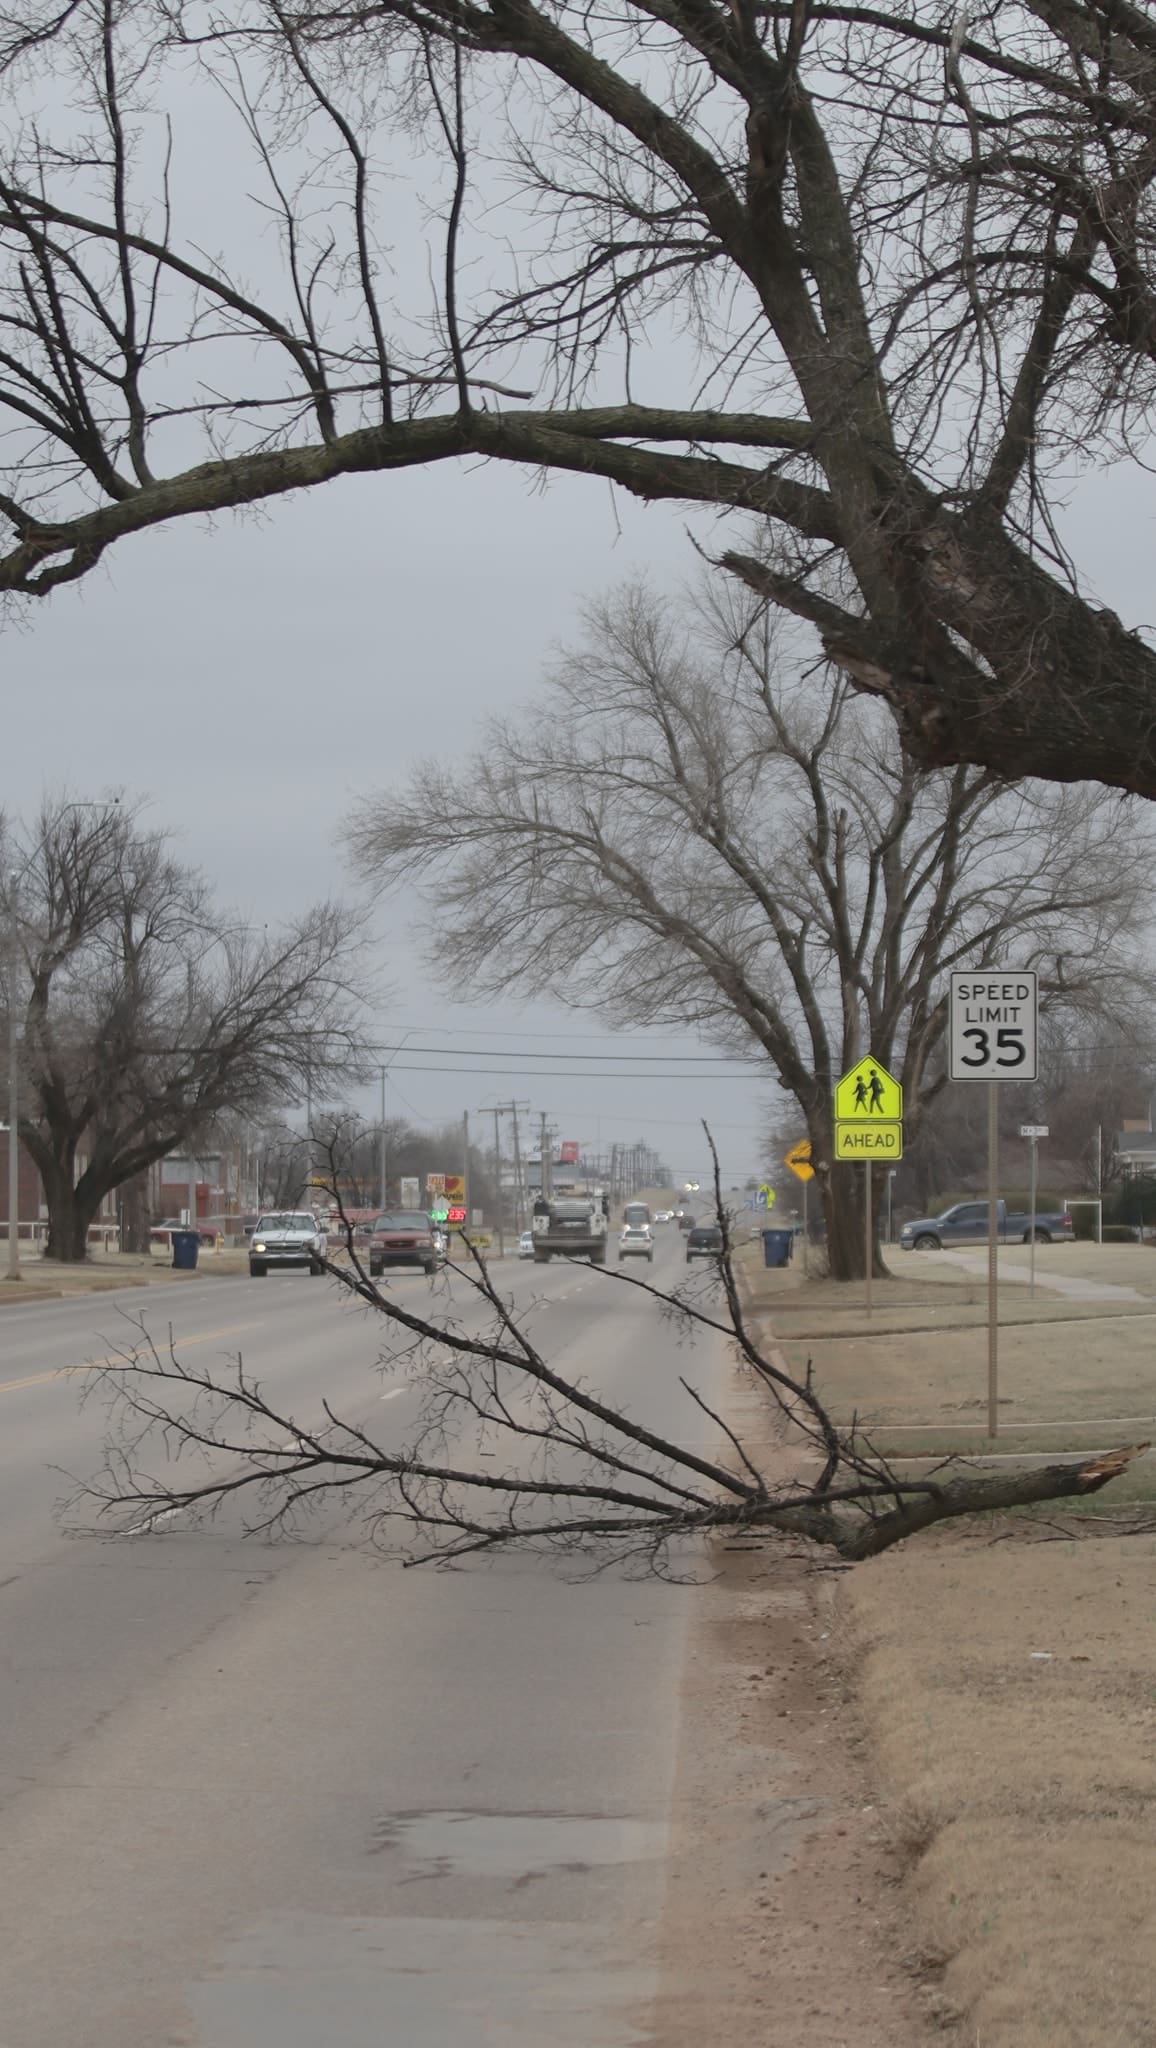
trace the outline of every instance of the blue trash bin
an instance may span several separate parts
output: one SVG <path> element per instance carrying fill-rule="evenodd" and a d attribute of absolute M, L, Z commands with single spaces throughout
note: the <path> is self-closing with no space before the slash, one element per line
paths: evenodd
<path fill-rule="evenodd" d="M 765 1267 L 780 1268 L 788 1265 L 792 1255 L 794 1234 L 792 1230 L 782 1229 L 767 1229 L 762 1232 Z"/>
<path fill-rule="evenodd" d="M 171 1231 L 172 1257 L 172 1267 L 192 1271 L 197 1267 L 200 1241 L 198 1231 L 191 1229 L 181 1229 Z"/>

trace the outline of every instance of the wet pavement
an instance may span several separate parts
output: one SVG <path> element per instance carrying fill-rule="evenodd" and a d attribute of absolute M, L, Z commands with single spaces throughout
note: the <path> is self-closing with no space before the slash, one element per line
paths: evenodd
<path fill-rule="evenodd" d="M 405 1571 L 328 1532 L 291 1545 L 243 1544 L 228 1525 L 118 1543 L 74 1542 L 33 1557 L 0 1597 L 0 1656 L 5 1712 L 0 1730 L 0 1886 L 6 1933 L 0 1961 L 0 2048 L 400 2048 L 636 2048 L 647 2036 L 666 1875 L 682 1671 L 694 1586 L 518 1554 L 446 1572 Z M 580 1371 L 661 1430 L 701 1443 L 704 1423 L 677 1383 L 686 1371 L 715 1402 L 713 1353 L 696 1365 L 640 1291 L 568 1271 L 534 1323 L 564 1371 Z M 11 1398 L 38 1444 L 73 1412 L 49 1355 Z M 307 1385 L 308 1347 L 289 1349 L 304 1308 L 319 1331 L 320 1309 L 285 1292 L 284 1321 L 264 1337 L 271 1370 Z M 332 1330 L 324 1364 L 326 1392 L 360 1384 L 364 1324 Z M 32 1551 L 32 1524 L 23 1517 L 19 1545 Z"/>

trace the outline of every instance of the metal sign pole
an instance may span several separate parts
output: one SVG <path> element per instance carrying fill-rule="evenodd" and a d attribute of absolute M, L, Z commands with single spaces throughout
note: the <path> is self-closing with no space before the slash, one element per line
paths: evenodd
<path fill-rule="evenodd" d="M 803 1186 L 803 1270 L 804 1278 L 808 1277 L 809 1240 L 808 1201 L 809 1183 L 804 1179 Z"/>
<path fill-rule="evenodd" d="M 1030 1275 L 1029 1298 L 1034 1300 L 1035 1289 L 1036 1234 L 1035 1221 L 1037 1210 L 1037 1177 L 1038 1141 L 1033 1136 L 1030 1140 L 1030 1214 L 1031 1218 L 1030 1235 Z"/>
<path fill-rule="evenodd" d="M 865 1268 L 866 1282 L 865 1299 L 866 1315 L 870 1318 L 872 1311 L 872 1278 L 873 1256 L 872 1207 L 872 1168 L 869 1161 L 865 1161 Z"/>
<path fill-rule="evenodd" d="M 989 1081 L 988 1150 L 988 1433 L 993 1440 L 998 1432 L 998 1105 L 998 1083 Z"/>

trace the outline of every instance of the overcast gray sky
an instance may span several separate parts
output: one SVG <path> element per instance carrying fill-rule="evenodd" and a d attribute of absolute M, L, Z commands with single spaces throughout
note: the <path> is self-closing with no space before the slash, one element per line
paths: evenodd
<path fill-rule="evenodd" d="M 152 818 L 175 832 L 181 850 L 246 917 L 280 919 L 316 897 L 352 888 L 335 837 L 351 794 L 394 781 L 419 754 L 465 751 L 483 711 L 529 697 L 553 643 L 571 633 L 581 597 L 644 568 L 672 584 L 692 566 L 682 513 L 611 499 L 606 485 L 559 479 L 542 492 L 508 467 L 476 466 L 341 482 L 250 519 L 154 531 L 112 553 L 107 569 L 27 612 L 26 631 L 8 635 L 7 658 L 18 716 L 3 758 L 0 802 L 27 812 L 47 781 L 89 796 L 118 785 L 153 798 Z M 728 1181 L 764 1168 L 759 1137 L 777 1093 L 731 1065 L 705 1063 L 693 1038 L 610 1039 L 592 1018 L 542 1004 L 456 1005 L 433 990 L 417 958 L 406 905 L 389 904 L 378 914 L 383 968 L 397 995 L 378 1020 L 384 1041 L 462 1047 L 463 1058 L 433 1059 L 405 1049 L 393 1062 L 389 1108 L 436 1122 L 511 1096 L 550 1112 L 562 1135 L 602 1144 L 645 1137 L 686 1177 L 702 1178 L 704 1115 L 716 1133 Z M 555 1076 L 542 1051 L 593 1054 L 620 1045 L 629 1063 L 574 1060 Z M 512 1056 L 485 1062 L 463 1056 L 489 1046 Z M 658 1073 L 638 1061 L 649 1050 L 669 1057 Z M 437 1076 L 414 1067 L 494 1069 Z"/>
<path fill-rule="evenodd" d="M 342 481 L 243 521 L 223 517 L 214 529 L 174 525 L 123 544 L 94 576 L 27 610 L 24 633 L 9 631 L 6 654 L 15 707 L 0 772 L 0 802 L 27 812 L 47 782 L 90 796 L 119 785 L 146 794 L 186 855 L 246 917 L 280 919 L 317 897 L 350 889 L 335 835 L 351 795 L 396 780 L 419 754 L 464 752 L 483 711 L 527 698 L 554 643 L 572 633 L 581 597 L 644 569 L 672 585 L 694 565 L 680 508 L 641 507 L 597 482 L 556 478 L 542 492 L 509 467 L 474 465 Z M 548 1111 L 562 1135 L 588 1142 L 648 1138 L 681 1176 L 703 1177 L 702 1116 L 716 1132 L 728 1183 L 768 1168 L 759 1139 L 780 1097 L 750 1074 L 700 1059 L 706 1049 L 691 1039 L 610 1040 L 593 1019 L 540 1004 L 456 1005 L 432 989 L 418 962 L 404 904 L 380 912 L 382 966 L 397 995 L 377 1021 L 384 1041 L 462 1047 L 462 1058 L 434 1058 L 406 1049 L 393 1060 L 389 1107 L 433 1123 L 511 1096 Z M 1067 526 L 1080 563 L 1101 598 L 1133 625 L 1149 619 L 1153 520 L 1147 477 L 1121 469 L 1074 486 Z M 576 1058 L 617 1044 L 635 1060 L 606 1070 Z M 565 1074 L 528 1055 L 553 1047 L 573 1060 Z M 697 1055 L 651 1073 L 638 1054 Z M 464 1053 L 490 1046 L 510 1057 L 474 1063 Z M 489 1072 L 415 1072 L 420 1066 L 489 1068 Z"/>

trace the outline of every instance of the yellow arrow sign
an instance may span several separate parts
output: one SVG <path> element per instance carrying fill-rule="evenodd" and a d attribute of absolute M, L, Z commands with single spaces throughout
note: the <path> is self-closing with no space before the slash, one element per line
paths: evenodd
<path fill-rule="evenodd" d="M 807 1138 L 797 1142 L 784 1157 L 784 1163 L 800 1181 L 806 1182 L 814 1177 L 814 1168 L 810 1165 L 811 1145 Z"/>
<path fill-rule="evenodd" d="M 889 1121 L 898 1122 L 903 1115 L 903 1094 L 901 1085 L 880 1063 L 868 1055 L 856 1063 L 837 1083 L 833 1094 L 836 1123 Z"/>

